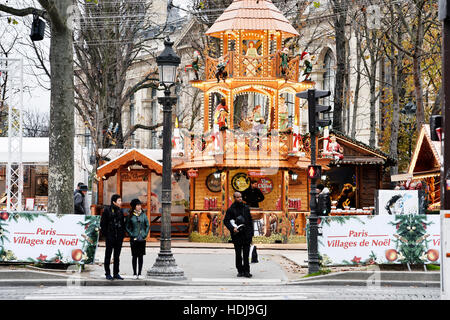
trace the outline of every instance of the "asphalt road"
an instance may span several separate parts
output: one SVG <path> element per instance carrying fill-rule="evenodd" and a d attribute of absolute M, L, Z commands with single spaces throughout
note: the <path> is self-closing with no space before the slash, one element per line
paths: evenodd
<path fill-rule="evenodd" d="M 284 285 L 267 285 L 219 286 L 134 286 L 130 287 L 122 286 L 111 286 L 79 287 L 75 286 L 55 287 L 0 287 L 0 300 L 111 300 L 216 300 L 220 301 L 227 300 L 251 300 L 255 301 L 262 300 L 440 300 L 440 288 L 412 287 L 378 287 L 372 288 L 362 287 L 308 286 Z"/>

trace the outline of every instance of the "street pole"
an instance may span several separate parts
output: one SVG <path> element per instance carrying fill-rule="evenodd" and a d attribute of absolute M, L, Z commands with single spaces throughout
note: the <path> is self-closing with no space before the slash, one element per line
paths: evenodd
<path fill-rule="evenodd" d="M 450 210 L 450 143 L 445 143 L 446 132 L 450 132 L 450 78 L 450 19 L 446 16 L 443 20 L 442 39 L 443 37 L 442 46 L 442 82 L 443 102 L 442 106 L 443 126 L 442 140 L 443 160 L 443 164 L 441 168 L 441 209 Z"/>
<path fill-rule="evenodd" d="M 317 204 L 316 195 L 317 197 L 316 183 L 316 179 L 312 178 L 310 185 L 310 212 L 309 221 L 308 266 L 308 273 L 310 274 L 319 272 L 320 267 L 319 265 L 318 242 L 318 225 Z M 313 121 L 313 125 L 309 127 L 314 129 L 312 130 L 310 129 L 311 147 L 311 165 L 316 165 L 316 147 L 315 118 L 316 115 L 315 110 L 315 90 L 308 90 L 308 98 L 309 118 L 309 122 Z"/>
<path fill-rule="evenodd" d="M 308 218 L 309 222 L 308 235 L 308 274 L 316 273 L 320 271 L 320 263 L 318 249 L 318 215 L 316 180 L 320 177 L 321 171 L 321 167 L 316 165 L 316 131 L 321 127 L 323 128 L 331 125 L 331 120 L 320 119 L 319 114 L 331 111 L 331 106 L 318 105 L 318 99 L 330 96 L 331 92 L 322 90 L 310 89 L 296 94 L 297 98 L 307 99 L 308 103 L 308 114 L 309 128 L 311 143 L 311 166 L 308 167 L 308 178 L 311 180 L 310 185 L 310 214 Z"/>
<path fill-rule="evenodd" d="M 443 131 L 441 135 L 442 165 L 441 163 L 441 210 L 440 214 L 441 228 L 441 266 L 440 270 L 441 292 L 442 299 L 450 299 L 450 262 L 448 257 L 449 247 L 449 243 L 447 243 L 448 235 L 450 227 L 450 198 L 450 143 L 445 142 L 446 132 L 450 132 L 450 67 L 450 3 L 446 0 L 439 0 L 439 20 L 443 23 L 442 32 L 442 89 L 443 97 L 442 101 Z"/>
<path fill-rule="evenodd" d="M 170 86 L 166 86 L 164 93 L 164 97 L 159 97 L 158 101 L 163 107 L 163 155 L 162 190 L 162 219 L 161 224 L 160 251 L 156 260 L 152 268 L 147 271 L 147 276 L 154 278 L 156 277 L 171 280 L 185 280 L 184 271 L 178 267 L 171 251 L 171 185 L 172 167 L 171 150 L 172 128 L 172 106 L 176 104 L 177 98 L 170 96 Z"/>

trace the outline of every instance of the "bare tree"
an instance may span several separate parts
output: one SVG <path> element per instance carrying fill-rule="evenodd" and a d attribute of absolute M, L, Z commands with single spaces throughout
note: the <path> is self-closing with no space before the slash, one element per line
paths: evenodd
<path fill-rule="evenodd" d="M 8 72 L 0 72 L 0 136 L 6 136 L 8 128 L 8 90 Z M 4 20 L 3 22 L 5 25 L 4 31 L 0 35 L 0 39 L 3 39 L 0 43 L 0 57 L 8 58 L 8 57 L 15 46 L 19 36 L 14 27 L 8 26 Z M 13 23 L 9 19 L 8 24 Z"/>
<path fill-rule="evenodd" d="M 346 68 L 347 44 L 347 40 L 345 27 L 347 23 L 348 9 L 348 0 L 330 0 L 334 16 L 333 16 L 336 46 L 336 72 L 335 85 L 334 100 L 333 123 L 333 130 L 342 131 L 343 129 L 342 113 L 345 102 L 345 90 L 344 86 L 347 67 Z"/>
<path fill-rule="evenodd" d="M 48 206 L 49 212 L 54 212 L 60 214 L 73 212 L 73 178 L 74 148 L 73 144 L 74 130 L 74 104 L 73 81 L 73 42 L 72 31 L 67 22 L 71 15 L 70 10 L 73 0 L 38 0 L 40 7 L 25 7 L 18 8 L 0 3 L 0 11 L 22 17 L 35 14 L 45 19 L 51 30 L 50 60 L 51 70 L 51 91 L 49 147 L 50 151 L 49 160 L 49 197 Z"/>
<path fill-rule="evenodd" d="M 356 137 L 356 127 L 359 105 L 359 94 L 361 87 L 361 63 L 362 58 L 360 52 L 362 44 L 361 35 L 360 29 L 356 25 L 354 29 L 355 34 L 357 54 L 356 55 L 356 64 L 355 68 L 356 72 L 356 81 L 353 100 L 353 109 L 351 129 L 350 135 L 354 140 Z"/>
<path fill-rule="evenodd" d="M 376 141 L 376 130 L 377 126 L 376 119 L 376 104 L 379 98 L 381 91 L 377 89 L 378 75 L 378 67 L 381 57 L 382 38 L 383 32 L 374 28 L 368 24 L 368 19 L 366 11 L 363 9 L 362 14 L 358 20 L 362 38 L 361 45 L 358 54 L 363 63 L 365 76 L 369 83 L 370 101 L 370 131 L 369 144 L 371 147 L 375 147 Z M 368 59 L 365 59 L 367 55 Z"/>
<path fill-rule="evenodd" d="M 422 62 L 426 53 L 424 50 L 424 37 L 431 27 L 436 25 L 437 10 L 434 7 L 437 1 L 419 0 L 414 0 L 404 3 L 395 2 L 392 7 L 395 11 L 398 18 L 399 23 L 404 31 L 405 38 L 406 42 L 400 43 L 388 35 L 388 40 L 399 50 L 412 59 L 413 69 L 414 92 L 416 107 L 416 116 L 417 130 L 419 130 L 425 122 L 425 113 L 423 99 L 423 87 Z"/>
<path fill-rule="evenodd" d="M 49 114 L 45 112 L 41 112 L 36 109 L 30 109 L 24 111 L 23 116 L 23 123 L 24 137 L 49 137 Z"/>
<path fill-rule="evenodd" d="M 75 86 L 76 98 L 76 107 L 86 126 L 90 131 L 95 150 L 110 147 L 121 148 L 130 136 L 138 129 L 152 130 L 161 125 L 151 126 L 141 123 L 130 127 L 126 133 L 122 130 L 122 114 L 132 95 L 143 88 L 158 88 L 157 69 L 153 63 L 155 52 L 150 46 L 155 39 L 163 35 L 168 25 L 167 18 L 159 23 L 155 22 L 158 18 L 157 13 L 149 14 L 151 7 L 151 2 L 142 0 L 132 2 L 120 0 L 114 0 L 95 4 L 81 0 L 79 4 L 80 10 L 79 29 L 76 33 L 75 48 L 75 60 L 77 85 Z M 131 83 L 127 80 L 127 75 L 132 67 L 138 64 L 143 64 L 147 66 L 146 74 L 138 75 L 138 80 Z M 117 135 L 112 138 L 107 130 L 118 125 Z"/>

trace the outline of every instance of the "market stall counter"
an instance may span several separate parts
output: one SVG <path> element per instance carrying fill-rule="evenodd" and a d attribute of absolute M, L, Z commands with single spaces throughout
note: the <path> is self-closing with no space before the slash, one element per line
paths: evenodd
<path fill-rule="evenodd" d="M 337 209 L 332 207 L 332 211 L 331 209 L 329 216 L 341 216 L 360 215 L 373 215 L 375 210 L 375 207 L 364 207 L 361 209 L 346 207 L 343 209 Z"/>

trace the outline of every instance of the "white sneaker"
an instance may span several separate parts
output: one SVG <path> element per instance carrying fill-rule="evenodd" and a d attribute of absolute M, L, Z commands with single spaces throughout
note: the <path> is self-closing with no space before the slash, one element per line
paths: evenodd
<path fill-rule="evenodd" d="M 139 276 L 138 275 L 134 275 L 133 278 L 135 280 L 139 279 Z"/>

